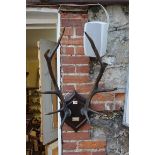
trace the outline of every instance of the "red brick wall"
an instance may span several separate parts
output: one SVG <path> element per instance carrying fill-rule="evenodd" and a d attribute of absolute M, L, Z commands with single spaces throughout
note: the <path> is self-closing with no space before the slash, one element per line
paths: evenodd
<path fill-rule="evenodd" d="M 63 92 L 66 93 L 75 90 L 80 93 L 86 95 L 89 93 L 94 82 L 90 79 L 89 74 L 89 58 L 84 55 L 83 42 L 83 31 L 85 22 L 89 19 L 87 14 L 77 13 L 66 13 L 61 13 L 61 27 L 66 27 L 66 29 L 63 37 L 61 43 L 61 85 Z M 87 124 L 85 125 L 76 133 L 68 126 L 64 124 L 62 133 L 63 135 L 63 155 L 104 155 L 105 153 L 106 141 L 96 139 L 92 139 L 90 134 L 91 126 Z M 112 93 L 100 93 L 93 97 L 92 108 L 96 110 L 103 111 L 105 108 L 105 103 L 107 103 L 106 107 L 113 103 L 117 100 L 117 104 L 115 104 L 115 109 L 119 109 L 121 101 L 125 94 L 116 93 L 118 94 Z"/>

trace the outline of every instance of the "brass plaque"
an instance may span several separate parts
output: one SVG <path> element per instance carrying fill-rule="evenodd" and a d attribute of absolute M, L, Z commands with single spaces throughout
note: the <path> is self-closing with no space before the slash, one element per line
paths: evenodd
<path fill-rule="evenodd" d="M 73 104 L 78 104 L 78 101 L 73 101 Z"/>
<path fill-rule="evenodd" d="M 79 117 L 72 117 L 72 121 L 79 121 Z"/>

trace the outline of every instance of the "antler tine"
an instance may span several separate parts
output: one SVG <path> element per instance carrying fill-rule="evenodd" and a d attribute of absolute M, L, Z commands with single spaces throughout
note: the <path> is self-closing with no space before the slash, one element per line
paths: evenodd
<path fill-rule="evenodd" d="M 64 28 L 62 33 L 54 49 L 53 50 L 51 49 L 52 50 L 47 50 L 44 55 L 44 56 L 46 60 L 49 72 L 50 75 L 53 82 L 55 88 L 55 92 L 57 92 L 54 94 L 58 95 L 58 96 L 63 104 L 64 102 L 64 98 L 61 91 L 60 90 L 57 84 L 57 82 L 54 76 L 53 69 L 52 71 L 51 61 L 54 55 L 57 50 L 58 46 L 59 48 L 60 42 L 61 40 L 65 30 L 65 28 Z M 51 56 L 48 56 L 49 52 L 51 52 Z"/>
<path fill-rule="evenodd" d="M 61 125 L 60 127 L 61 129 L 67 117 L 71 115 L 71 113 L 70 108 L 69 110 L 66 106 L 63 119 L 61 122 Z"/>
<path fill-rule="evenodd" d="M 83 116 L 84 114 L 86 118 L 89 124 L 90 124 L 90 120 L 88 116 L 88 108 L 85 107 L 81 109 L 81 113 Z"/>
<path fill-rule="evenodd" d="M 98 114 L 102 114 L 100 113 L 95 111 L 90 108 L 89 107 L 92 97 L 97 93 L 102 92 L 107 92 L 111 91 L 116 90 L 116 88 L 112 89 L 102 89 L 98 88 L 99 82 L 101 79 L 104 71 L 108 64 L 103 62 L 102 61 L 102 60 L 96 47 L 92 38 L 85 32 L 85 34 L 88 39 L 95 54 L 97 59 L 98 60 L 101 67 L 98 75 L 94 85 L 91 92 L 90 92 L 86 101 L 86 103 L 83 109 L 81 109 L 81 112 L 84 116 L 85 114 L 85 116 L 88 121 L 89 124 L 90 122 L 88 115 L 88 112 L 92 112 Z"/>
<path fill-rule="evenodd" d="M 89 108 L 88 107 L 88 111 L 98 114 L 100 114 L 100 113 Z"/>
<path fill-rule="evenodd" d="M 47 65 L 49 72 L 51 78 L 54 85 L 55 91 L 47 91 L 42 93 L 45 94 L 55 94 L 60 98 L 61 102 L 60 101 L 61 107 L 62 108 L 58 110 L 53 112 L 50 112 L 44 115 L 50 115 L 60 112 L 64 112 L 64 116 L 62 120 L 60 128 L 62 128 L 63 125 L 67 117 L 71 115 L 71 113 L 70 109 L 67 108 L 65 100 L 60 89 L 59 88 L 53 72 L 51 64 L 52 59 L 56 51 L 59 46 L 63 35 L 65 30 L 65 28 L 64 28 L 62 33 L 54 49 L 53 50 L 51 49 L 46 51 L 44 55 L 45 59 L 46 59 Z M 50 52 L 50 56 L 49 54 Z"/>
<path fill-rule="evenodd" d="M 60 108 L 62 109 L 52 112 L 47 113 L 44 115 L 51 115 L 56 113 L 64 111 L 63 110 L 63 108 Z"/>
<path fill-rule="evenodd" d="M 98 89 L 98 91 L 96 93 L 104 92 L 108 92 L 117 90 L 117 88 L 112 88 L 114 89 Z"/>
<path fill-rule="evenodd" d="M 98 61 L 99 61 L 100 65 L 102 65 L 103 64 L 101 58 L 97 49 L 95 45 L 93 40 L 92 39 L 88 34 L 86 31 L 85 34 L 89 41 L 94 52 Z"/>
<path fill-rule="evenodd" d="M 55 91 L 49 91 L 41 92 L 41 94 L 55 94 L 59 97 L 61 101 L 60 103 L 62 108 L 56 111 L 45 114 L 45 115 L 49 115 L 54 114 L 60 112 L 62 112 L 65 108 L 65 103 L 64 98 L 61 91 L 60 90 L 58 86 L 57 82 L 55 78 L 51 64 L 52 59 L 54 55 L 57 50 L 58 46 L 59 48 L 60 42 L 61 40 L 65 30 L 65 28 L 64 28 L 60 37 L 59 38 L 59 39 L 55 47 L 53 48 L 55 49 L 49 49 L 45 52 L 44 56 L 46 60 L 49 73 L 51 78 L 54 85 Z M 49 54 L 50 52 L 50 56 Z"/>
<path fill-rule="evenodd" d="M 50 49 L 50 53 L 52 53 L 52 55 L 47 57 L 51 58 L 49 59 L 51 60 L 54 54 L 57 50 L 57 49 L 59 46 L 62 38 L 65 31 L 65 26 L 62 31 L 62 33 L 59 38 L 57 43 L 54 49 Z M 47 52 L 44 54 L 47 55 Z"/>
<path fill-rule="evenodd" d="M 40 94 L 54 94 L 58 95 L 56 91 L 46 91 L 44 92 L 40 92 Z"/>
<path fill-rule="evenodd" d="M 85 34 L 88 39 L 95 54 L 98 61 L 99 61 L 100 65 L 101 66 L 100 71 L 95 82 L 94 87 L 93 87 L 91 92 L 89 93 L 87 102 L 86 103 L 87 108 L 88 107 L 92 98 L 98 91 L 99 90 L 98 87 L 99 82 L 102 77 L 104 71 L 108 64 L 106 63 L 102 63 L 102 60 L 96 47 L 92 38 L 85 32 Z"/>
<path fill-rule="evenodd" d="M 46 50 L 48 51 L 44 54 L 44 56 L 46 60 L 49 72 L 51 78 L 54 85 L 55 91 L 51 91 L 51 93 L 49 91 L 47 92 L 42 93 L 45 94 L 56 94 L 60 99 L 60 100 L 64 101 L 64 99 L 61 92 L 60 91 L 58 86 L 57 83 L 56 79 L 55 79 L 51 64 L 52 57 L 55 55 L 53 53 L 55 52 L 53 52 L 51 57 L 48 57 L 48 54 L 50 50 Z"/>
<path fill-rule="evenodd" d="M 59 94 L 57 93 L 59 92 L 53 91 L 46 91 L 44 92 L 38 92 L 41 94 L 55 94 L 60 98 Z M 59 110 L 53 112 L 47 113 L 44 115 L 49 115 L 57 113 L 63 111 L 64 107 Z"/>
<path fill-rule="evenodd" d="M 102 61 L 102 60 L 96 47 L 92 38 L 85 32 L 86 35 L 89 41 L 94 52 L 96 56 L 98 61 L 99 61 L 100 65 L 101 66 L 100 71 L 98 75 L 93 88 L 91 92 L 90 93 L 89 98 L 90 96 L 90 100 L 96 93 L 103 92 L 107 92 L 117 90 L 117 88 L 111 89 L 99 89 L 98 86 L 100 80 L 101 80 L 103 73 L 104 72 L 106 67 L 107 67 L 108 64 L 103 62 Z"/>

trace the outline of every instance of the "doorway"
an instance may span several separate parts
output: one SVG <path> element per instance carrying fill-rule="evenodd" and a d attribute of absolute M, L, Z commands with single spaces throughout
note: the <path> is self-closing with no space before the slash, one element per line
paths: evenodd
<path fill-rule="evenodd" d="M 45 8 L 27 8 L 26 44 L 26 77 L 27 103 L 26 105 L 27 109 L 27 121 L 28 125 L 27 134 L 27 142 L 29 142 L 27 148 L 27 154 L 37 154 L 44 155 L 42 154 L 49 155 L 58 155 L 58 151 L 61 147 L 60 145 L 58 150 L 58 142 L 62 140 L 59 139 L 58 130 L 59 123 L 58 122 L 58 115 L 49 116 L 45 115 L 46 109 L 51 110 L 47 112 L 55 111 L 58 107 L 57 106 L 57 97 L 54 95 L 43 96 L 38 93 L 43 87 L 43 79 L 50 84 L 51 83 L 51 87 L 45 88 L 48 89 L 52 88 L 51 80 L 46 78 L 46 72 L 44 76 L 42 71 L 46 70 L 46 66 L 42 67 L 42 62 L 45 59 L 41 55 L 41 46 L 46 46 L 47 42 L 51 44 L 57 41 L 57 35 L 59 30 L 58 23 L 58 15 L 57 10 L 53 9 Z M 57 59 L 59 59 L 56 54 L 51 64 L 54 69 L 55 77 L 57 77 Z M 44 40 L 44 44 L 41 44 L 41 40 Z M 51 47 L 53 46 L 49 46 L 49 48 Z"/>

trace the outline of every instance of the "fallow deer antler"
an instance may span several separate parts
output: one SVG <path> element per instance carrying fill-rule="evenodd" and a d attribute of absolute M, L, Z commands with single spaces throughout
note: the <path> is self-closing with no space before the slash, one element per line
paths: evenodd
<path fill-rule="evenodd" d="M 101 67 L 100 66 L 100 70 L 94 85 L 91 92 L 89 94 L 87 100 L 86 98 L 86 103 L 84 107 L 84 108 L 81 109 L 81 114 L 85 115 L 86 118 L 89 123 L 90 123 L 89 117 L 88 116 L 88 112 L 91 112 L 99 114 L 99 113 L 95 111 L 90 108 L 89 107 L 92 99 L 95 94 L 103 92 L 108 92 L 116 90 L 118 88 L 110 89 L 103 89 L 99 88 L 99 81 L 100 81 L 105 70 L 108 64 L 103 62 L 102 61 L 102 60 L 96 47 L 92 38 L 85 32 L 85 34 L 89 41 L 94 52 L 99 63 Z"/>
<path fill-rule="evenodd" d="M 50 49 L 45 52 L 44 56 L 46 60 L 48 69 L 49 71 L 50 76 L 54 85 L 55 90 L 54 91 L 50 91 L 40 92 L 43 94 L 54 94 L 58 96 L 61 102 L 60 101 L 61 107 L 59 110 L 45 114 L 48 115 L 54 114 L 60 112 L 64 112 L 64 116 L 62 120 L 60 128 L 61 126 L 61 129 L 64 123 L 66 118 L 71 115 L 71 113 L 70 109 L 67 108 L 65 100 L 62 93 L 57 84 L 57 82 L 54 76 L 53 70 L 51 64 L 52 59 L 60 44 L 60 42 L 64 33 L 65 29 L 66 28 L 64 28 L 62 33 L 55 47 L 53 48 L 55 49 Z"/>

